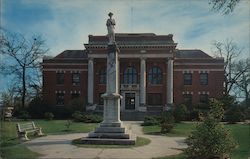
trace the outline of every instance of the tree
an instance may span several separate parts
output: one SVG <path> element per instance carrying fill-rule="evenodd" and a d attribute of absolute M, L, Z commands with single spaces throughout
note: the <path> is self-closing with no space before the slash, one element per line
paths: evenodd
<path fill-rule="evenodd" d="M 173 114 L 172 116 L 172 112 L 168 111 L 165 112 L 164 111 L 161 117 L 161 124 L 160 122 L 161 126 L 160 124 L 161 128 L 161 133 L 169 133 L 172 129 L 174 126 L 174 124 L 175 120 Z"/>
<path fill-rule="evenodd" d="M 85 110 L 85 103 L 83 99 L 79 97 L 78 98 L 72 99 L 65 107 L 67 111 L 70 115 L 74 113 L 76 111 L 84 112 Z"/>
<path fill-rule="evenodd" d="M 27 92 L 29 87 L 33 82 L 34 76 L 34 74 L 39 67 L 40 67 L 40 63 L 42 58 L 48 51 L 48 50 L 45 45 L 45 41 L 41 38 L 41 36 L 34 35 L 31 39 L 28 39 L 21 34 L 15 33 L 11 33 L 7 31 L 2 29 L 2 33 L 0 37 L 0 54 L 3 56 L 4 60 L 3 60 L 1 65 L 6 67 L 1 67 L 2 70 L 5 74 L 14 76 L 17 80 L 20 91 L 21 96 L 22 106 L 24 108 L 26 101 Z"/>
<path fill-rule="evenodd" d="M 51 106 L 45 101 L 43 99 L 41 96 L 37 96 L 35 97 L 29 102 L 29 106 L 27 110 L 29 114 L 30 114 L 32 118 L 37 118 L 35 119 L 43 118 L 45 113 L 48 112 L 52 112 L 53 110 Z"/>
<path fill-rule="evenodd" d="M 219 102 L 215 100 L 215 101 L 211 102 L 210 107 L 211 105 L 211 109 L 207 117 L 205 117 L 204 122 L 198 124 L 196 128 L 186 140 L 188 147 L 185 151 L 190 158 L 195 159 L 208 159 L 222 156 L 229 153 L 236 147 L 236 143 L 232 137 L 230 133 L 220 122 L 223 116 L 223 112 L 222 104 Z"/>
<path fill-rule="evenodd" d="M 15 95 L 15 91 L 13 87 L 9 88 L 5 91 L 3 93 L 2 91 L 0 102 L 1 100 L 1 105 L 4 107 L 13 107 L 14 105 Z"/>
<path fill-rule="evenodd" d="M 188 111 L 186 105 L 185 104 L 181 104 L 179 105 L 175 108 L 174 113 L 175 121 L 178 122 L 185 120 L 186 120 L 187 115 Z"/>
<path fill-rule="evenodd" d="M 236 6 L 241 0 L 210 0 L 209 3 L 211 6 L 212 4 L 212 9 L 218 12 L 221 12 L 226 15 L 227 14 L 228 14 L 234 11 L 234 9 Z"/>
<path fill-rule="evenodd" d="M 237 44 L 231 40 L 227 39 L 224 43 L 215 41 L 216 42 L 213 42 L 214 49 L 213 51 L 216 57 L 224 58 L 225 60 L 224 69 L 225 83 L 225 87 L 224 89 L 225 95 L 229 95 L 229 94 L 234 86 L 236 86 L 237 82 L 240 78 L 248 69 L 247 67 L 241 69 L 237 69 L 237 57 L 241 54 L 242 50 L 243 49 L 239 48 Z"/>
<path fill-rule="evenodd" d="M 236 85 L 239 90 L 243 93 L 243 97 L 245 102 L 245 105 L 250 107 L 250 59 L 248 58 L 249 59 L 239 61 L 236 65 L 236 68 L 237 72 L 242 72 L 241 76 L 240 76 L 236 82 Z"/>
<path fill-rule="evenodd" d="M 231 107 L 226 111 L 225 116 L 225 121 L 229 122 L 231 124 L 242 121 L 244 121 L 244 113 L 242 111 L 240 106 L 238 106 L 236 105 Z"/>

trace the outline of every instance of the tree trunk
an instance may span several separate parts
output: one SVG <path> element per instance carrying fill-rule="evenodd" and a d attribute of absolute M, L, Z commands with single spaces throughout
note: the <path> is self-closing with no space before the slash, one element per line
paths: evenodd
<path fill-rule="evenodd" d="M 25 67 L 23 67 L 22 80 L 22 108 L 24 109 L 25 108 L 25 104 L 26 92 L 26 81 L 25 77 L 26 73 Z"/>
<path fill-rule="evenodd" d="M 249 93 L 246 87 L 245 94 L 245 103 L 246 107 L 250 107 L 250 104 Z"/>

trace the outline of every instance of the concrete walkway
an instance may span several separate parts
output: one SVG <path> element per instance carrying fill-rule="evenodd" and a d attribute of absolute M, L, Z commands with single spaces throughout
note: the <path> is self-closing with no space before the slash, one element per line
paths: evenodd
<path fill-rule="evenodd" d="M 71 141 L 75 139 L 80 138 L 87 136 L 87 133 L 82 133 L 62 135 L 50 135 L 43 137 L 37 138 L 27 142 L 25 144 L 29 149 L 35 152 L 42 154 L 41 158 L 68 158 L 97 159 L 150 159 L 154 157 L 161 157 L 166 156 L 175 155 L 181 152 L 181 151 L 177 149 L 185 148 L 184 139 L 186 138 L 180 137 L 168 137 L 152 135 L 146 135 L 142 133 L 142 128 L 139 122 L 124 122 L 126 126 L 139 136 L 147 138 L 151 140 L 151 144 L 139 147 L 129 148 L 85 148 L 77 147 L 71 144 Z"/>

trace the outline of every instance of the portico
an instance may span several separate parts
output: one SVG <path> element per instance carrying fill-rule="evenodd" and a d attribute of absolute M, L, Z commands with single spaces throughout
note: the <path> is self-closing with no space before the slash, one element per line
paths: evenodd
<path fill-rule="evenodd" d="M 152 107 L 164 110 L 171 106 L 173 103 L 173 65 L 174 57 L 173 53 L 177 43 L 165 43 L 167 42 L 157 43 L 150 41 L 146 42 L 134 41 L 136 39 L 131 39 L 131 41 L 122 42 L 122 38 L 128 37 L 141 38 L 137 35 L 133 35 L 117 34 L 116 36 L 118 48 L 120 49 L 119 60 L 119 69 L 120 73 L 119 80 L 119 91 L 122 97 L 121 102 L 121 111 L 131 112 L 132 111 L 137 111 L 146 112 L 148 107 Z M 103 59 L 104 63 L 100 63 L 100 65 L 106 66 L 105 60 L 108 56 L 103 52 L 106 48 L 105 45 L 100 41 L 96 41 L 101 37 L 94 37 L 90 35 L 90 42 L 84 45 L 88 51 L 88 65 L 90 69 L 88 69 L 88 79 L 88 105 L 91 106 L 95 105 L 101 107 L 100 99 L 95 99 L 101 92 L 101 87 L 105 87 L 105 84 L 101 86 L 98 82 L 99 74 L 99 61 Z M 146 98 L 152 94 L 160 95 L 159 103 L 149 102 L 152 100 Z M 172 35 L 168 35 L 164 38 L 172 38 Z M 147 34 L 143 37 L 152 36 L 151 34 Z M 125 44 L 130 42 L 130 45 Z M 96 107 L 92 107 L 93 110 Z M 94 67 L 98 65 L 95 69 Z"/>

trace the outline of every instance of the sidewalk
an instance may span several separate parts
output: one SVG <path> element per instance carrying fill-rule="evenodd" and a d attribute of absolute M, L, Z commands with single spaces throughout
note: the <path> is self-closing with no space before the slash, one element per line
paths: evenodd
<path fill-rule="evenodd" d="M 41 158 L 75 158 L 92 159 L 90 158 L 99 159 L 150 159 L 154 157 L 161 157 L 166 156 L 175 155 L 181 152 L 179 149 L 187 146 L 183 142 L 185 138 L 181 137 L 169 137 L 150 135 L 146 135 L 142 133 L 142 128 L 138 122 L 124 122 L 127 127 L 132 129 L 132 132 L 139 136 L 147 138 L 151 140 L 150 144 L 145 146 L 129 148 L 118 148 L 110 149 L 112 148 L 107 149 L 99 148 L 84 148 L 78 147 L 71 145 L 71 141 L 75 139 L 87 136 L 87 133 L 82 133 L 62 135 L 50 135 L 32 140 L 25 143 L 26 146 L 33 151 L 42 154 Z"/>

